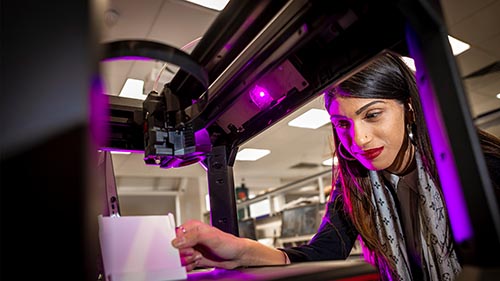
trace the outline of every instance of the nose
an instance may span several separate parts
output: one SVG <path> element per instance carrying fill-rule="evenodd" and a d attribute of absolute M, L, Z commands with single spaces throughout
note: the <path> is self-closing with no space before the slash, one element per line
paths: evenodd
<path fill-rule="evenodd" d="M 369 143 L 371 139 L 371 135 L 368 129 L 363 126 L 359 124 L 355 124 L 355 125 L 353 129 L 353 139 L 356 144 L 359 148 L 361 148 L 365 147 L 367 143 Z"/>

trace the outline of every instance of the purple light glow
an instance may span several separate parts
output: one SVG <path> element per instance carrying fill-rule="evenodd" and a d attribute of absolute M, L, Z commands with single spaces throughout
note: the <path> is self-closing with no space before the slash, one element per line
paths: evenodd
<path fill-rule="evenodd" d="M 108 112 L 107 114 L 108 96 L 104 92 L 104 88 L 102 79 L 99 75 L 95 75 L 92 79 L 91 84 L 89 101 L 90 105 L 89 110 L 89 123 L 91 137 L 91 141 L 98 147 L 105 145 L 109 135 L 108 129 L 105 124 L 107 124 Z"/>
<path fill-rule="evenodd" d="M 425 114 L 426 120 L 435 120 L 435 122 L 428 122 L 428 129 L 431 136 L 431 141 L 443 191 L 454 235 L 457 242 L 462 242 L 471 238 L 473 234 L 470 220 L 468 214 L 465 200 L 462 193 L 458 173 L 455 166 L 455 162 L 446 133 L 442 128 L 445 128 L 440 117 L 440 110 L 433 94 L 428 92 L 428 86 L 419 86 L 421 92 L 422 104 Z"/>
<path fill-rule="evenodd" d="M 112 152 L 125 153 L 133 153 L 142 154 L 145 152 L 142 150 L 138 150 L 120 149 L 116 148 L 102 147 L 101 150 L 106 151 Z"/>
<path fill-rule="evenodd" d="M 267 89 L 258 85 L 255 85 L 250 91 L 250 97 L 254 104 L 261 110 L 269 106 L 273 100 L 272 96 L 269 93 Z"/>
<path fill-rule="evenodd" d="M 230 42 L 224 45 L 224 49 L 227 51 L 229 51 L 233 48 L 233 44 Z"/>
<path fill-rule="evenodd" d="M 411 52 L 417 66 L 416 76 L 417 84 L 420 95 L 425 118 L 427 125 L 436 164 L 440 179 L 455 240 L 460 243 L 473 238 L 473 231 L 466 204 L 463 194 L 454 158 L 442 118 L 440 107 L 434 93 L 433 88 L 426 73 L 424 72 L 423 59 L 418 52 Z M 410 39 L 409 43 L 410 48 L 414 47 L 415 42 Z"/>

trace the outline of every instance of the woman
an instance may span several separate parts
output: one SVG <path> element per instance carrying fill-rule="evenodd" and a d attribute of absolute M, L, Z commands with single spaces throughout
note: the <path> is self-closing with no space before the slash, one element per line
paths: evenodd
<path fill-rule="evenodd" d="M 325 105 L 331 117 L 336 151 L 339 163 L 334 173 L 336 183 L 327 206 L 327 212 L 317 233 L 307 245 L 284 249 L 274 249 L 252 240 L 235 237 L 198 221 L 189 221 L 177 230 L 177 238 L 171 242 L 180 250 L 182 263 L 190 270 L 198 266 L 229 268 L 241 266 L 283 264 L 292 262 L 343 259 L 347 258 L 355 242 L 359 238 L 365 250 L 365 258 L 377 266 L 383 279 L 394 280 L 453 280 L 462 269 L 454 249 L 448 218 L 417 89 L 414 76 L 398 56 L 391 54 L 384 54 L 367 67 L 332 89 L 325 97 Z M 498 171 L 493 181 L 498 188 L 500 140 L 481 131 L 479 135 L 491 171 Z"/>

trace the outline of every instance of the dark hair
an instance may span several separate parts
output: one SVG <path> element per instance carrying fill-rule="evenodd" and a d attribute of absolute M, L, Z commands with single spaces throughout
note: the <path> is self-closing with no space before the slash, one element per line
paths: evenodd
<path fill-rule="evenodd" d="M 332 101 L 338 97 L 394 99 L 405 105 L 407 126 L 412 132 L 415 147 L 421 154 L 424 167 L 435 182 L 441 193 L 441 189 L 426 125 L 414 74 L 406 65 L 398 55 L 391 53 L 384 53 L 379 56 L 366 67 L 331 89 L 324 96 L 326 109 L 330 107 Z M 345 209 L 362 238 L 363 245 L 370 251 L 378 267 L 385 270 L 395 268 L 391 259 L 384 254 L 381 242 L 377 234 L 374 219 L 375 213 L 371 201 L 371 184 L 368 174 L 368 170 L 357 161 L 345 159 L 342 154 L 335 151 L 339 164 L 334 169 L 334 180 L 340 179 Z M 335 148 L 339 147 L 339 138 L 335 130 L 333 130 Z M 448 241 L 451 248 L 453 241 Z"/>

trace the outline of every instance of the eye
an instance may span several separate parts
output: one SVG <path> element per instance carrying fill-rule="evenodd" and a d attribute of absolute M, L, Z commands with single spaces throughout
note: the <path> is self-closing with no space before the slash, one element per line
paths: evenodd
<path fill-rule="evenodd" d="M 346 120 L 335 120 L 337 121 L 333 121 L 333 124 L 335 128 L 340 129 L 348 129 L 350 126 L 350 122 Z"/>
<path fill-rule="evenodd" d="M 365 119 L 369 119 L 374 120 L 382 114 L 382 111 L 369 111 L 371 112 L 367 112 L 364 118 Z"/>

